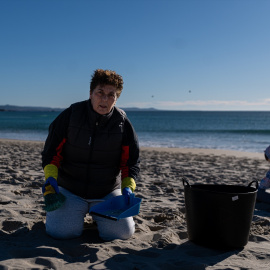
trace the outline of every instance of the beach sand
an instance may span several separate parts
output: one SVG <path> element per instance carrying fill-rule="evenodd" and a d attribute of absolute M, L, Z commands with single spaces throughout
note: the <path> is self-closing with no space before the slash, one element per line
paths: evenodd
<path fill-rule="evenodd" d="M 137 182 L 136 196 L 142 198 L 140 213 L 134 217 L 136 224 L 136 231 L 133 237 L 125 241 L 119 240 L 104 243 L 98 236 L 97 230 L 90 216 L 85 217 L 85 229 L 83 234 L 80 238 L 69 240 L 55 240 L 45 234 L 45 217 L 41 187 L 44 181 L 40 155 L 44 142 L 33 142 L 5 140 L 0 140 L 0 179 L 1 183 L 0 196 L 0 269 L 129 269 L 133 270 L 152 269 L 270 269 L 270 205 L 257 202 L 251 227 L 249 241 L 247 245 L 243 248 L 231 250 L 222 250 L 212 249 L 197 245 L 188 240 L 185 216 L 184 188 L 181 178 L 186 177 L 190 184 L 200 183 L 217 184 L 247 185 L 252 181 L 261 179 L 269 168 L 261 153 L 249 153 L 217 150 L 199 149 L 141 148 L 141 171 L 140 178 Z"/>

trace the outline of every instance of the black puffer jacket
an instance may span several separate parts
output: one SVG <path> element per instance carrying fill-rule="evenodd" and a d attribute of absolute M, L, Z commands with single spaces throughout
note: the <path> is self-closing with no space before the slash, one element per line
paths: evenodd
<path fill-rule="evenodd" d="M 93 111 L 90 100 L 86 100 L 72 105 L 58 116 L 50 126 L 48 135 L 42 155 L 43 168 L 48 164 L 53 164 L 59 168 L 57 181 L 59 185 L 84 198 L 101 198 L 120 186 L 121 180 L 119 174 L 122 170 L 122 180 L 126 177 L 132 177 L 135 181 L 139 172 L 139 150 L 137 137 L 130 122 L 123 111 L 115 107 L 107 116 L 100 115 Z"/>

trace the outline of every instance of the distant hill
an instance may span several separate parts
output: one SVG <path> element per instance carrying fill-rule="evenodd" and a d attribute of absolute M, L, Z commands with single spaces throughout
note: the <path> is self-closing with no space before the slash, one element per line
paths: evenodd
<path fill-rule="evenodd" d="M 65 109 L 61 108 L 41 107 L 27 106 L 6 105 L 0 105 L 0 111 L 62 111 Z M 141 108 L 132 107 L 128 108 L 120 108 L 123 109 L 125 111 L 157 111 L 157 109 L 153 108 Z"/>
<path fill-rule="evenodd" d="M 120 108 L 123 109 L 125 111 L 158 111 L 158 109 L 152 108 L 141 108 L 132 107 L 128 108 Z"/>
<path fill-rule="evenodd" d="M 58 108 L 42 107 L 27 106 L 23 106 L 7 105 L 0 105 L 0 111 L 60 111 L 64 110 L 62 108 Z"/>

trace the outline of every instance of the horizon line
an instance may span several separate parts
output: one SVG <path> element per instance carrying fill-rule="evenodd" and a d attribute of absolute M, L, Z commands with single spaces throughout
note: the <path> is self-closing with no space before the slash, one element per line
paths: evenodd
<path fill-rule="evenodd" d="M 159 109 L 152 107 L 143 108 L 141 107 L 130 107 L 116 106 L 124 110 L 137 111 L 135 110 L 148 111 L 191 111 L 218 112 L 270 112 L 270 110 L 261 110 L 255 109 L 257 110 L 247 109 Z M 68 107 L 63 108 L 59 107 L 36 106 L 31 106 L 13 105 L 7 104 L 5 105 L 0 105 L 0 110 L 3 111 L 15 111 L 17 107 L 18 108 L 25 109 L 24 111 L 28 111 L 27 108 L 31 109 L 31 108 L 36 110 L 34 111 L 38 111 L 38 109 L 55 110 L 64 110 Z M 14 109 L 6 110 L 5 107 L 14 107 Z"/>

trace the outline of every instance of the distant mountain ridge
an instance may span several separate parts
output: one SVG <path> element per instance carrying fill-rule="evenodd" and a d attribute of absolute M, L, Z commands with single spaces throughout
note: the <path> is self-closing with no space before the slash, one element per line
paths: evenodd
<path fill-rule="evenodd" d="M 121 107 L 122 110 L 127 111 L 160 111 L 158 109 L 152 108 L 139 108 L 135 107 L 123 108 Z"/>
<path fill-rule="evenodd" d="M 6 105 L 0 105 L 0 111 L 62 111 L 65 109 L 63 108 L 53 108 L 49 107 L 27 106 Z M 125 111 L 158 111 L 157 109 L 153 108 L 141 108 L 132 107 L 128 108 L 120 108 L 123 109 Z"/>
<path fill-rule="evenodd" d="M 61 111 L 64 109 L 60 108 L 56 108 L 44 107 L 26 106 L 7 105 L 6 105 L 0 105 L 0 111 Z"/>

